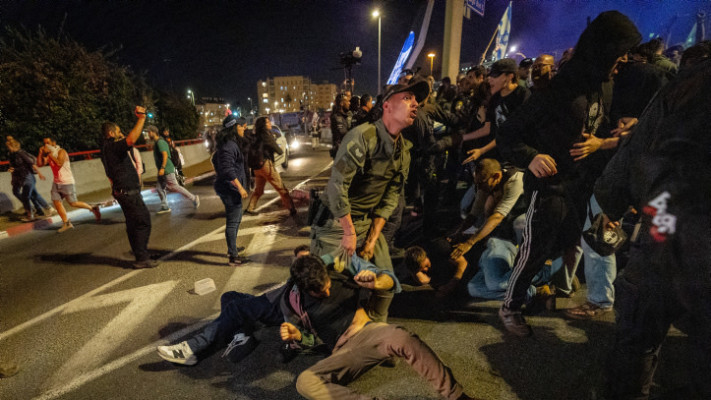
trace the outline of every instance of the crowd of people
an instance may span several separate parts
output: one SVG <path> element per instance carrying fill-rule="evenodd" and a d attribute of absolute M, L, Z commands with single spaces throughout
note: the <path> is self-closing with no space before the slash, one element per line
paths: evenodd
<path fill-rule="evenodd" d="M 333 166 L 325 189 L 310 202 L 311 245 L 297 248 L 288 283 L 259 297 L 229 291 L 222 298 L 222 315 L 202 332 L 178 345 L 158 347 L 160 357 L 178 364 L 194 364 L 211 348 L 227 346 L 224 356 L 235 362 L 247 356 L 258 344 L 252 330 L 255 321 L 280 327 L 285 360 L 320 343 L 329 356 L 300 374 L 295 384 L 299 394 L 311 399 L 361 398 L 344 386 L 387 358 L 402 357 L 446 399 L 471 399 L 428 346 L 405 329 L 387 324 L 389 307 L 397 292 L 428 286 L 441 298 L 463 291 L 475 299 L 502 301 L 498 314 L 504 328 L 518 338 L 534 335 L 523 314 L 555 306 L 555 297 L 569 297 L 580 288 L 578 267 L 582 260 L 587 291 L 586 303 L 562 311 L 567 318 L 589 320 L 616 309 L 615 335 L 606 395 L 612 399 L 648 399 L 661 345 L 671 323 L 683 317 L 695 322 L 683 325 L 692 345 L 691 392 L 703 399 L 711 395 L 708 377 L 711 372 L 711 271 L 709 138 L 703 136 L 703 120 L 710 106 L 709 41 L 688 48 L 675 63 L 661 54 L 663 46 L 657 38 L 643 44 L 638 30 L 627 17 L 617 12 L 605 12 L 590 23 L 575 45 L 556 61 L 550 53 L 516 63 L 513 59 L 500 59 L 488 67 L 478 66 L 457 77 L 455 84 L 446 77 L 435 92 L 432 79 L 407 71 L 374 102 L 367 93 L 359 98 L 347 90 L 337 96 L 331 116 Z M 624 265 L 617 265 L 618 245 L 608 252 L 609 237 L 630 228 Z M 450 216 L 442 215 L 453 208 L 456 228 L 449 230 L 438 229 Z M 463 181 L 469 185 L 464 194 L 456 183 Z"/>
<path fill-rule="evenodd" d="M 570 319 L 587 320 L 616 310 L 615 334 L 606 394 L 611 399 L 648 399 L 662 343 L 671 323 L 683 318 L 690 345 L 692 392 L 700 398 L 711 398 L 711 211 L 711 141 L 702 133 L 711 102 L 711 44 L 703 41 L 684 51 L 676 62 L 662 56 L 663 44 L 658 38 L 645 43 L 635 25 L 624 15 L 613 11 L 600 14 L 559 61 L 548 53 L 518 62 L 508 58 L 473 68 L 453 79 L 445 77 L 436 91 L 433 78 L 404 71 L 398 84 L 387 86 L 377 99 L 345 91 L 336 97 L 331 115 L 333 168 L 324 191 L 312 197 L 309 212 L 310 244 L 296 248 L 287 283 L 260 296 L 227 291 L 222 297 L 221 316 L 184 342 L 157 348 L 160 357 L 176 364 L 193 365 L 216 349 L 227 347 L 222 355 L 234 363 L 243 359 L 259 344 L 254 335 L 255 322 L 280 327 L 285 362 L 303 350 L 322 349 L 328 356 L 301 373 L 296 381 L 297 392 L 310 399 L 361 398 L 345 386 L 376 365 L 400 357 L 447 399 L 470 399 L 453 374 L 426 343 L 405 328 L 387 323 L 391 302 L 400 291 L 430 288 L 442 299 L 462 292 L 475 299 L 501 301 L 498 316 L 505 330 L 520 338 L 535 334 L 523 314 L 555 308 L 555 297 L 570 297 L 580 286 L 578 268 L 582 261 L 587 289 L 586 302 L 562 312 Z M 274 141 L 269 117 L 257 118 L 253 134 L 245 134 L 246 119 L 228 115 L 216 136 L 212 161 L 216 174 L 214 189 L 224 204 L 229 265 L 237 266 L 250 261 L 236 242 L 243 212 L 255 215 L 267 181 L 276 189 L 286 210 L 296 219 L 295 205 L 274 164 L 274 153 L 282 151 Z M 140 194 L 140 177 L 131 150 L 144 125 L 145 109 L 136 106 L 137 124 L 126 138 L 114 123 L 104 124 L 103 161 L 116 198 L 125 213 L 129 240 L 139 268 L 156 266 L 146 254 L 151 218 Z M 52 200 L 67 229 L 71 228 L 61 200 L 101 215 L 97 208 L 76 200 L 67 154 L 49 137 L 35 160 L 10 138 L 6 144 L 12 153 L 13 181 L 28 217 L 55 211 L 33 190 L 35 168 L 49 163 L 55 175 Z M 198 206 L 200 199 L 177 184 L 168 144 L 154 127 L 148 127 L 154 146 L 163 212 L 169 212 L 163 190 L 176 190 Z M 630 229 L 624 266 L 614 252 L 603 250 L 596 241 L 609 242 L 611 233 Z M 451 230 L 442 229 L 441 221 L 456 221 Z M 599 226 L 601 235 L 583 235 Z"/>

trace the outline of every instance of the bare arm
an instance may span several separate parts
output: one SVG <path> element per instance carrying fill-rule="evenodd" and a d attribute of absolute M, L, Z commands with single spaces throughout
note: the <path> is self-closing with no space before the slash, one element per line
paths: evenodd
<path fill-rule="evenodd" d="M 140 106 L 136 106 L 135 111 L 134 111 L 137 117 L 137 121 L 135 125 L 129 134 L 126 138 L 126 142 L 129 146 L 133 146 L 138 139 L 142 132 L 145 121 L 146 115 L 145 108 Z"/>
<path fill-rule="evenodd" d="M 385 224 L 386 220 L 380 217 L 376 217 L 372 221 L 364 246 L 359 255 L 366 260 L 371 260 L 373 256 L 374 250 L 375 245 L 380 234 Z"/>
<path fill-rule="evenodd" d="M 500 224 L 504 217 L 501 213 L 495 212 L 491 215 L 490 215 L 480 230 L 466 241 L 456 245 L 450 256 L 452 259 L 456 259 L 465 254 L 477 243 L 488 236 Z"/>

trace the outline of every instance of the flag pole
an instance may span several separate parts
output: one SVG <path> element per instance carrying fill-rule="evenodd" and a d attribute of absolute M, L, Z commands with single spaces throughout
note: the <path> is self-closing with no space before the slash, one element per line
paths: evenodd
<path fill-rule="evenodd" d="M 498 33 L 498 24 L 497 27 L 494 32 L 485 50 L 482 55 L 480 60 L 479 65 L 482 65 L 485 59 L 485 57 L 494 39 Z"/>

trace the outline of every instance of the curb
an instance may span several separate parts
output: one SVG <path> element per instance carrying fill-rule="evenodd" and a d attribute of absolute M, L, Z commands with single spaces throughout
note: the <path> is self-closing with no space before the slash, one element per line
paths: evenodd
<path fill-rule="evenodd" d="M 36 230 L 43 230 L 57 223 L 61 222 L 61 218 L 57 215 L 51 217 L 39 219 L 35 221 L 25 223 L 9 228 L 4 231 L 0 231 L 0 240 L 15 236 Z M 185 183 L 187 184 L 207 178 L 215 175 L 215 171 L 210 171 L 191 178 L 186 178 Z M 101 208 L 109 207 L 118 203 L 112 198 L 107 200 L 96 203 Z M 72 217 L 84 212 L 86 210 L 73 210 L 67 213 L 68 218 L 71 220 Z M 156 192 L 156 188 L 152 188 L 141 191 L 142 196 Z"/>

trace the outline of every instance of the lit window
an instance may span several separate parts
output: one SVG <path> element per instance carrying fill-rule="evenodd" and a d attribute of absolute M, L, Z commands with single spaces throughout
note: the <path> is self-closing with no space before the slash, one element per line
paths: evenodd
<path fill-rule="evenodd" d="M 263 101 L 263 103 L 268 103 L 268 99 L 266 98 L 264 98 Z"/>
<path fill-rule="evenodd" d="M 268 97 L 268 94 L 267 93 L 263 93 L 262 96 L 264 98 Z"/>
<path fill-rule="evenodd" d="M 262 87 L 266 87 L 266 82 L 262 82 Z"/>

